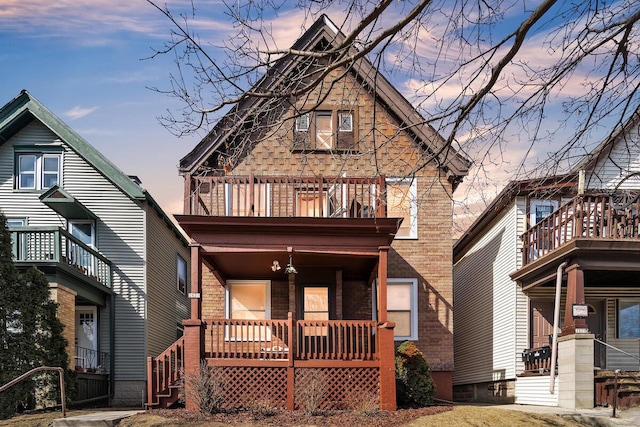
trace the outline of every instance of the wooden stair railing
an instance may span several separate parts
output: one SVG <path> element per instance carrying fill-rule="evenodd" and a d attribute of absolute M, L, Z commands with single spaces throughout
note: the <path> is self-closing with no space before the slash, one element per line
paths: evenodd
<path fill-rule="evenodd" d="M 183 378 L 184 362 L 184 354 L 185 350 L 183 337 L 181 337 L 162 353 L 156 357 L 147 357 L 147 408 L 158 407 L 166 408 L 176 403 L 180 396 L 181 382 Z"/>

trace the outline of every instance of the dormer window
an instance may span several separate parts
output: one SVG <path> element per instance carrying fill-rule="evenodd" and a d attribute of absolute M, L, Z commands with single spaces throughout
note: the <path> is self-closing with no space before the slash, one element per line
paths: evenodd
<path fill-rule="evenodd" d="M 347 150 L 354 149 L 357 139 L 355 133 L 356 126 L 354 119 L 357 115 L 355 110 L 318 109 L 313 111 L 299 115 L 295 117 L 294 134 L 293 136 L 294 144 L 293 150 L 311 150 L 321 152 L 335 150 Z"/>

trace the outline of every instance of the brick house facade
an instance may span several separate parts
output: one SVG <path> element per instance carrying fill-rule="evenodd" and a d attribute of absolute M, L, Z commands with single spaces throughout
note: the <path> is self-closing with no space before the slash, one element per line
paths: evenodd
<path fill-rule="evenodd" d="M 324 80 L 302 98 L 269 107 L 269 112 L 278 111 L 278 118 L 268 117 L 262 100 L 252 100 L 235 108 L 180 162 L 180 171 L 185 177 L 185 211 L 177 219 L 192 239 L 192 270 L 201 284 L 201 293 L 192 299 L 192 320 L 233 319 L 235 281 L 268 280 L 267 308 L 258 318 L 304 321 L 321 315 L 326 322 L 375 320 L 390 331 L 395 330 L 396 339 L 382 343 L 384 332 L 377 334 L 375 389 L 382 407 L 395 408 L 393 369 L 393 346 L 406 339 L 414 340 L 430 364 L 440 398 L 450 399 L 453 365 L 451 195 L 468 170 L 469 162 L 450 150 L 441 150 L 443 140 L 384 77 L 377 73 L 366 59 L 359 59 L 352 69 L 337 68 L 328 73 Z M 340 334 L 331 328 L 352 327 L 328 323 L 322 333 L 331 359 L 341 363 L 327 363 L 317 354 L 311 360 L 301 360 L 300 366 L 348 369 L 361 361 L 336 353 Z M 345 38 L 324 15 L 296 43 L 293 49 L 308 49 Z M 285 57 L 276 66 L 272 76 L 295 80 L 296 60 Z M 204 354 L 217 345 L 217 335 L 204 326 Z M 318 291 L 328 300 L 322 310 L 310 310 L 307 306 Z M 284 275 L 275 264 L 295 264 L 296 274 Z M 251 123 L 255 126 L 246 135 L 238 123 Z M 284 84 L 271 81 L 268 74 L 260 85 Z M 310 338 L 299 336 L 296 351 Z M 216 366 L 224 362 L 207 357 L 209 363 Z"/>

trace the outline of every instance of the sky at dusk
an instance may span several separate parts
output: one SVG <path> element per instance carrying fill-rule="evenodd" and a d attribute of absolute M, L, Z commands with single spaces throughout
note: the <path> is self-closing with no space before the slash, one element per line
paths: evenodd
<path fill-rule="evenodd" d="M 172 135 L 158 122 L 157 117 L 177 108 L 177 101 L 167 95 L 151 91 L 150 87 L 169 88 L 169 74 L 174 72 L 172 57 L 167 55 L 147 59 L 169 39 L 171 25 L 161 13 L 144 0 L 119 1 L 93 0 L 0 0 L 0 106 L 10 101 L 24 88 L 28 91 L 128 175 L 138 175 L 143 185 L 168 213 L 182 213 L 182 180 L 177 171 L 177 163 L 197 144 L 202 134 L 179 139 Z M 231 34 L 233 29 L 225 11 L 226 5 L 219 1 L 196 2 L 198 20 L 192 21 L 192 29 L 202 36 L 204 41 L 214 44 Z M 289 47 L 303 32 L 313 19 L 298 10 L 285 7 L 275 16 L 267 16 L 267 22 L 280 48 Z M 387 75 L 400 91 L 411 100 L 411 94 L 418 94 L 415 78 L 398 81 L 396 77 Z M 188 10 L 191 1 L 179 0 L 159 3 L 176 12 Z M 517 164 L 521 148 L 514 144 L 509 151 L 500 153 L 501 161 L 513 159 L 513 164 Z M 497 193 L 506 182 L 507 176 L 500 176 L 494 189 Z M 540 49 L 534 45 L 530 53 L 523 47 L 523 55 L 540 55 Z M 414 48 L 424 50 L 425 58 L 430 54 L 428 42 Z M 329 17 L 338 23 L 344 12 L 336 11 Z M 495 174 L 504 173 L 509 169 L 498 164 Z M 455 84 L 447 89 L 453 94 L 458 93 Z M 403 8 L 400 1 L 394 7 Z"/>

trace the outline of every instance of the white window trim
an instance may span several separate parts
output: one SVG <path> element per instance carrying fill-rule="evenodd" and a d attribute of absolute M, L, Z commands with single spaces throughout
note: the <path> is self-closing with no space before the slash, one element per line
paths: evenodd
<path fill-rule="evenodd" d="M 186 296 L 188 285 L 188 265 L 186 260 L 180 255 L 176 253 L 176 287 L 177 291 Z M 184 264 L 185 268 L 185 272 L 184 289 L 180 291 L 180 273 L 179 264 L 181 260 Z"/>
<path fill-rule="evenodd" d="M 300 115 L 295 118 L 295 131 L 300 132 L 305 132 L 309 130 L 310 124 L 310 115 L 309 113 L 305 113 Z"/>
<path fill-rule="evenodd" d="M 557 210 L 559 204 L 557 200 L 551 200 L 531 199 L 529 207 L 530 212 L 529 215 L 529 227 L 532 227 L 537 224 L 536 222 L 536 207 L 538 206 L 553 205 L 553 213 Z"/>
<path fill-rule="evenodd" d="M 349 112 L 350 113 L 338 113 L 338 131 L 341 132 L 353 132 L 353 114 Z M 342 119 L 344 117 L 348 117 L 348 122 L 349 126 L 347 128 L 343 128 L 342 125 L 343 124 Z"/>
<path fill-rule="evenodd" d="M 394 240 L 403 240 L 418 239 L 418 226 L 417 228 L 418 218 L 417 193 L 417 178 L 386 178 L 386 184 L 406 183 L 410 183 L 409 193 L 410 197 L 410 214 L 409 218 L 410 222 L 409 228 L 410 232 L 409 236 L 396 236 Z"/>
<path fill-rule="evenodd" d="M 38 191 L 45 190 L 49 187 L 43 187 L 44 177 L 45 172 L 43 168 L 44 158 L 49 157 L 54 157 L 58 158 L 58 176 L 57 183 L 61 188 L 63 185 L 62 181 L 63 173 L 63 154 L 54 152 L 53 153 L 47 152 L 23 152 L 16 152 L 15 157 L 14 189 L 22 191 Z M 35 168 L 34 187 L 22 187 L 20 184 L 20 177 L 21 173 L 20 166 L 20 158 L 24 156 L 35 156 Z"/>
<path fill-rule="evenodd" d="M 407 336 L 394 336 L 394 341 L 418 340 L 418 282 L 416 278 L 387 278 L 387 286 L 391 283 L 411 283 L 411 335 Z M 378 284 L 378 279 L 376 279 L 372 287 L 372 306 L 373 320 L 377 321 L 377 313 L 379 297 L 378 293 L 379 289 Z"/>
<path fill-rule="evenodd" d="M 231 289 L 233 286 L 252 285 L 261 284 L 265 285 L 265 320 L 271 320 L 271 280 L 227 280 L 225 288 L 225 319 L 231 319 Z M 254 339 L 244 338 L 242 340 L 230 337 L 228 328 L 225 329 L 224 337 L 225 341 L 259 341 Z M 266 333 L 264 339 L 261 341 L 270 341 L 271 337 L 270 328 L 266 328 Z"/>

